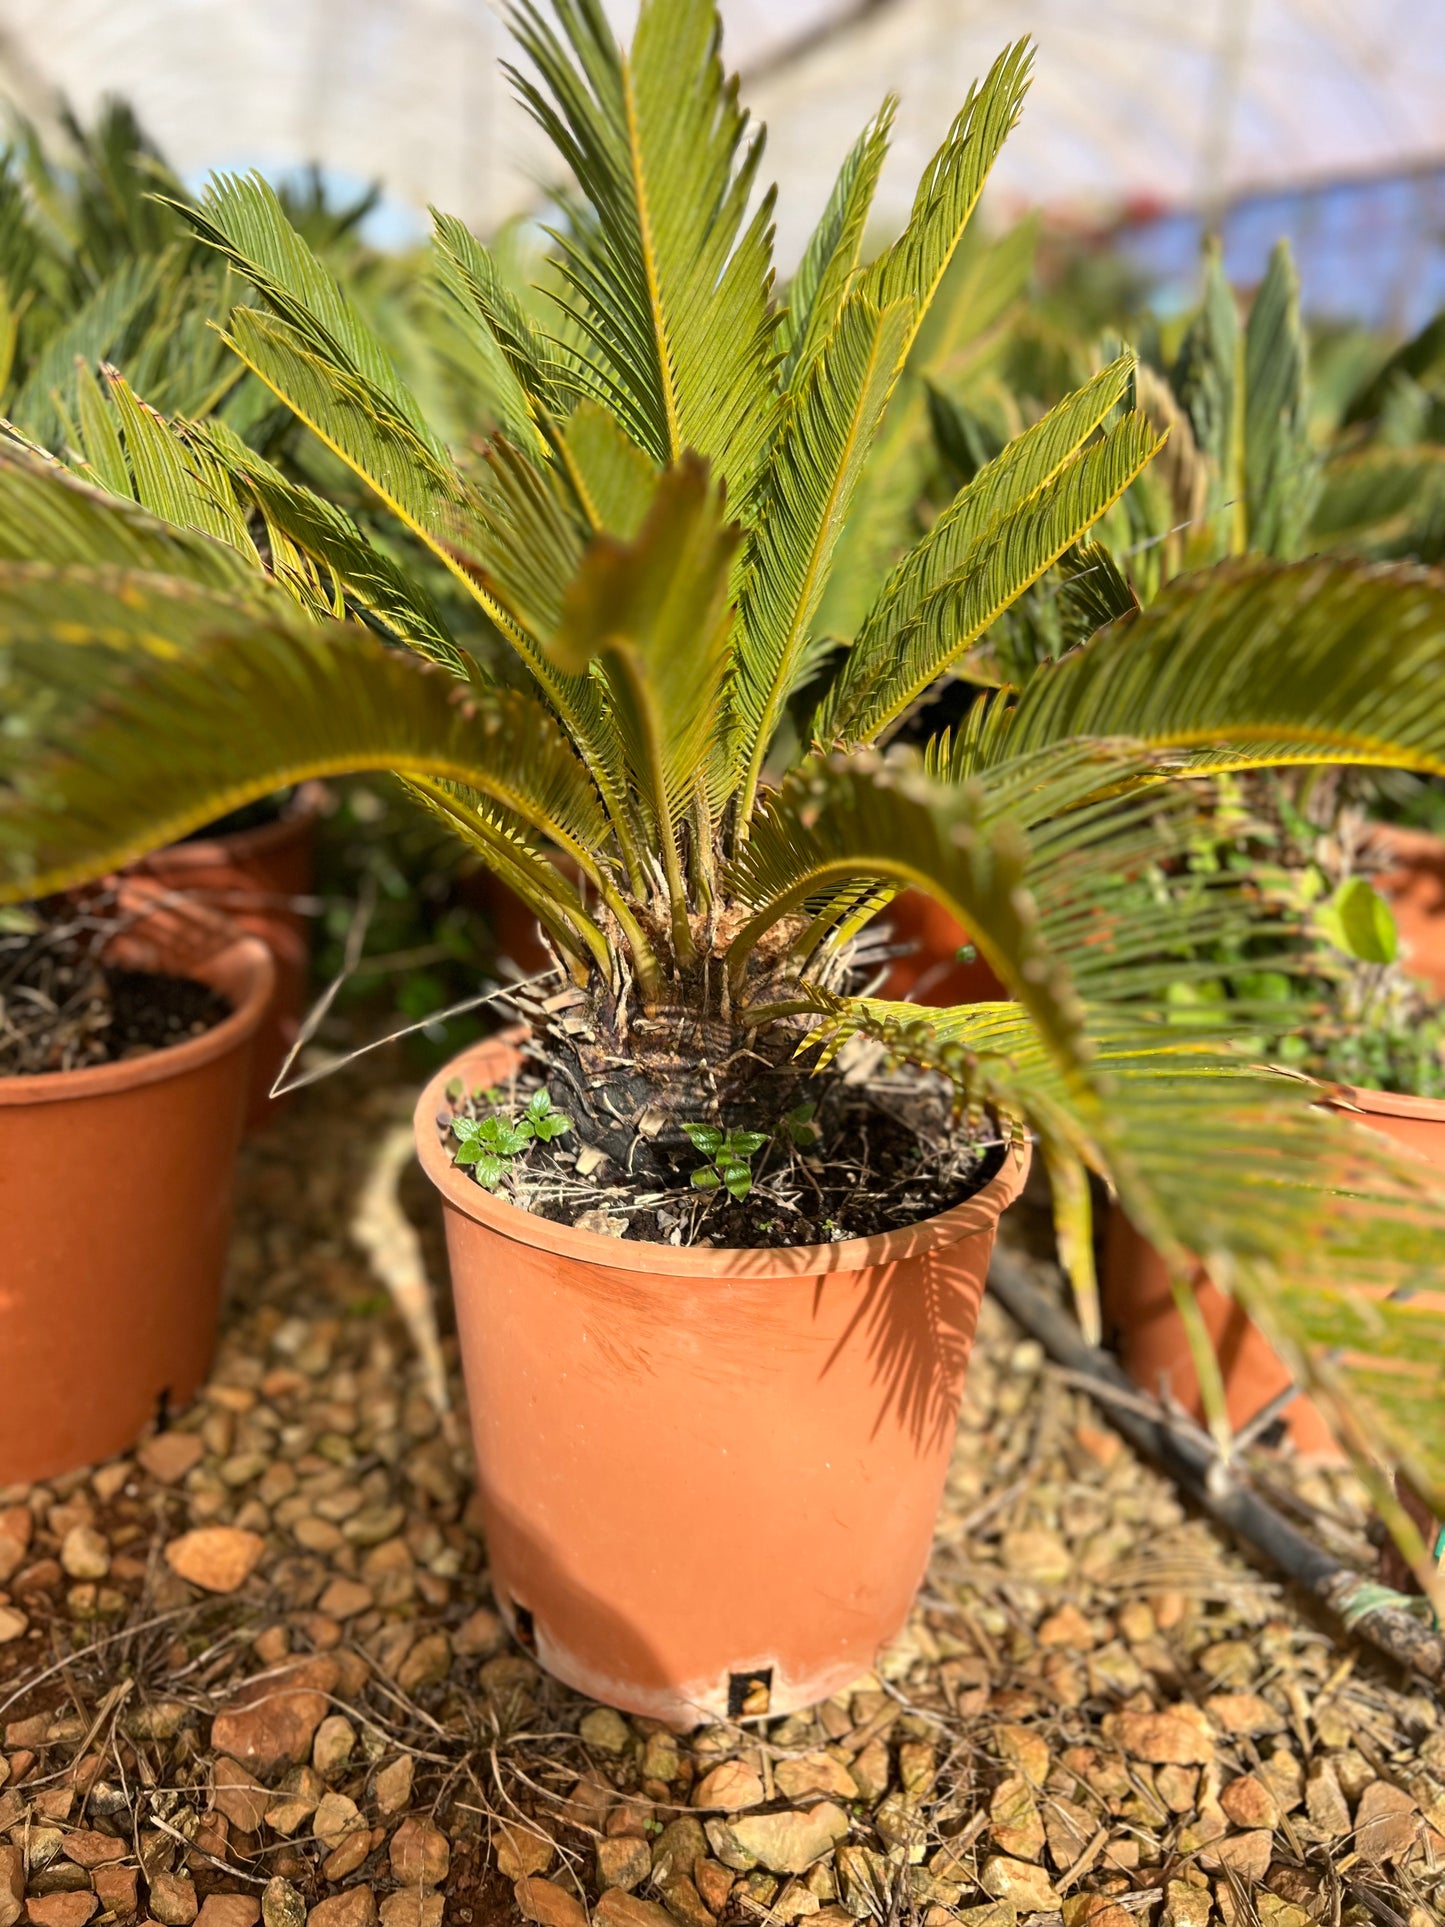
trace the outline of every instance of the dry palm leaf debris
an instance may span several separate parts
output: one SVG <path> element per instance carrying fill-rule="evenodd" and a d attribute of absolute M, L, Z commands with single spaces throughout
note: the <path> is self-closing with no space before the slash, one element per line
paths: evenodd
<path fill-rule="evenodd" d="M 907 1630 L 870 1677 L 806 1715 L 679 1735 L 591 1704 L 548 1679 L 509 1642 L 491 1606 L 464 1449 L 448 1444 L 403 1328 L 348 1239 L 349 1215 L 376 1145 L 404 1112 L 408 1095 L 342 1078 L 311 1091 L 247 1159 L 231 1301 L 215 1373 L 198 1402 L 130 1457 L 51 1484 L 0 1492 L 0 1927 L 156 1922 L 162 1927 L 491 1927 L 523 1917 L 553 1927 L 713 1927 L 714 1922 L 1010 1927 L 1310 1927 L 1429 1927 L 1445 1899 L 1445 1717 L 1436 1699 L 1333 1634 L 1184 1507 L 996 1310 L 986 1309 L 929 1575 Z M 1363 1513 L 1348 1475 L 1277 1462 L 1272 1479 L 1343 1555 L 1369 1563 Z"/>

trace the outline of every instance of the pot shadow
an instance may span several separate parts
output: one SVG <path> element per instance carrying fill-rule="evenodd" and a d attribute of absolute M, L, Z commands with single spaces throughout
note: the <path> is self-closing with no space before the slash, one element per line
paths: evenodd
<path fill-rule="evenodd" d="M 871 1433 L 874 1438 L 890 1417 L 905 1428 L 918 1452 L 931 1451 L 954 1433 L 986 1279 L 975 1276 L 963 1254 L 969 1240 L 873 1270 L 860 1300 L 823 1368 L 825 1376 L 861 1330 L 865 1335 L 882 1399 Z M 1006 1151 L 998 1146 L 981 1166 L 980 1191 L 1001 1169 Z M 815 1310 L 827 1280 L 819 1279 Z"/>

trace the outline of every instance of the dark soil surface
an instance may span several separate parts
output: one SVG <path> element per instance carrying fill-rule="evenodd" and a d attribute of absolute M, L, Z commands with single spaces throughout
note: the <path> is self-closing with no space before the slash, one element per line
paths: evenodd
<path fill-rule="evenodd" d="M 78 918 L 72 927 L 46 926 L 0 938 L 0 1075 L 24 1075 L 66 1071 L 122 1060 L 176 1044 L 209 1030 L 230 1014 L 231 1006 L 219 993 L 190 978 L 105 967 L 95 954 L 106 933 L 98 926 L 83 926 Z"/>
<path fill-rule="evenodd" d="M 548 1142 L 534 1140 L 505 1163 L 504 1173 L 489 1187 L 512 1203 L 550 1220 L 629 1240 L 738 1249 L 822 1245 L 908 1227 L 953 1208 L 975 1194 L 1000 1168 L 1006 1151 L 990 1124 L 981 1138 L 952 1120 L 949 1091 L 941 1081 L 906 1072 L 871 1078 L 827 1074 L 809 1081 L 808 1102 L 816 1107 L 812 1119 L 794 1129 L 786 1117 L 748 1160 L 751 1185 L 741 1197 L 719 1182 L 699 1189 L 693 1174 L 708 1177 L 709 1158 L 689 1141 L 653 1147 L 667 1166 L 667 1180 L 636 1177 L 607 1160 L 594 1164 L 575 1127 Z M 455 1151 L 454 1120 L 495 1116 L 516 1124 L 533 1092 L 546 1087 L 530 1066 L 505 1090 L 461 1094 L 438 1119 L 439 1132 Z"/>

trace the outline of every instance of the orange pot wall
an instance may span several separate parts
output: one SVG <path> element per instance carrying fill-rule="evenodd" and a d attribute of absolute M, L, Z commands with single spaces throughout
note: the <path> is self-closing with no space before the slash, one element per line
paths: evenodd
<path fill-rule="evenodd" d="M 1377 848 L 1389 859 L 1389 866 L 1377 880 L 1394 913 L 1406 968 L 1429 983 L 1437 995 L 1445 996 L 1445 839 L 1428 832 L 1387 825 L 1374 825 L 1370 834 Z"/>
<path fill-rule="evenodd" d="M 276 989 L 254 1047 L 246 1124 L 253 1129 L 275 1115 L 276 1101 L 269 1098 L 270 1088 L 298 1032 L 309 1001 L 310 932 L 308 918 L 293 906 L 293 900 L 311 895 L 314 885 L 318 788 L 311 784 L 298 793 L 289 812 L 275 822 L 227 835 L 172 845 L 150 855 L 135 867 L 139 873 L 202 902 L 265 943 L 275 961 Z"/>
<path fill-rule="evenodd" d="M 978 957 L 971 964 L 958 961 L 957 950 L 969 941 L 966 931 L 941 905 L 921 891 L 902 891 L 877 919 L 890 925 L 896 941 L 917 943 L 914 953 L 893 960 L 878 995 L 886 999 L 915 1001 L 926 1005 L 945 1007 L 961 1003 L 1003 1000 L 1009 995 L 988 964 Z"/>
<path fill-rule="evenodd" d="M 1109 1213 L 1103 1283 L 1104 1316 L 1115 1333 L 1122 1362 L 1135 1382 L 1152 1393 L 1167 1383 L 1175 1399 L 1198 1419 L 1203 1417 L 1197 1377 L 1162 1259 L 1117 1209 Z M 1201 1270 L 1195 1281 L 1196 1294 L 1222 1365 L 1230 1423 L 1240 1428 L 1292 1383 L 1288 1369 L 1242 1308 L 1211 1284 Z M 1348 1094 L 1359 1121 L 1394 1139 L 1445 1173 L 1445 1102 L 1356 1088 Z M 1340 1452 L 1322 1416 L 1309 1400 L 1297 1397 L 1282 1415 L 1292 1441 L 1299 1452 L 1340 1457 Z"/>
<path fill-rule="evenodd" d="M 770 1673 L 772 1713 L 813 1704 L 863 1673 L 904 1620 L 926 1564 L 997 1219 L 1021 1188 L 1028 1162 L 1012 1158 L 975 1199 L 922 1225 L 875 1239 L 786 1251 L 730 1251 L 625 1243 L 547 1222 L 492 1197 L 452 1166 L 435 1127 L 450 1077 L 491 1083 L 509 1075 L 516 1052 L 495 1040 L 455 1059 L 426 1089 L 415 1112 L 419 1156 L 442 1198 L 493 1579 L 501 1611 L 555 1675 L 601 1701 L 687 1727 L 738 1710 L 741 1682 Z"/>
<path fill-rule="evenodd" d="M 251 1042 L 266 1013 L 275 977 L 269 954 L 257 940 L 243 937 L 187 972 L 220 989 L 235 1005 L 232 1015 L 201 1037 L 147 1056 L 72 1072 L 0 1080 L 0 1484 L 43 1479 L 112 1456 L 132 1443 L 156 1416 L 161 1399 L 177 1409 L 199 1390 L 212 1356 L 232 1206 L 234 1167 L 249 1082 Z"/>

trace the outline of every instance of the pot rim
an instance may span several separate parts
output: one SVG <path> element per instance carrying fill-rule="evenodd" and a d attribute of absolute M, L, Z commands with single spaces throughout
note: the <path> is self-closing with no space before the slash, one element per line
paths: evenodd
<path fill-rule="evenodd" d="M 180 1076 L 219 1057 L 253 1035 L 267 1012 L 274 987 L 275 967 L 269 950 L 259 938 L 240 934 L 205 959 L 172 972 L 147 974 L 173 974 L 209 984 L 230 975 L 240 979 L 240 994 L 230 1014 L 201 1035 L 138 1057 L 66 1071 L 34 1073 L 0 1078 L 0 1106 L 16 1106 L 110 1095 Z"/>
<path fill-rule="evenodd" d="M 1340 1108 L 1353 1108 L 1366 1115 L 1392 1116 L 1424 1122 L 1445 1124 L 1445 1099 L 1424 1098 L 1411 1094 L 1379 1090 L 1372 1087 L 1354 1087 L 1344 1086 L 1347 1103 Z"/>
<path fill-rule="evenodd" d="M 1374 842 L 1391 858 L 1408 866 L 1412 861 L 1439 862 L 1445 859 L 1445 835 L 1417 826 L 1398 824 L 1370 818 L 1367 828 L 1368 839 Z"/>
<path fill-rule="evenodd" d="M 280 815 L 270 822 L 216 836 L 168 844 L 139 860 L 133 867 L 142 874 L 164 877 L 176 871 L 212 867 L 219 863 L 247 863 L 270 855 L 309 832 L 321 815 L 322 784 L 311 780 L 300 785 Z"/>
<path fill-rule="evenodd" d="M 453 1165 L 437 1135 L 436 1117 L 449 1082 L 484 1055 L 512 1046 L 505 1032 L 475 1044 L 448 1061 L 424 1086 L 413 1112 L 418 1159 L 446 1205 L 512 1241 L 607 1269 L 691 1278 L 704 1277 L 782 1280 L 875 1268 L 945 1248 L 974 1233 L 993 1229 L 1022 1189 L 1031 1163 L 1032 1145 L 1026 1140 L 1021 1152 L 1005 1149 L 1003 1166 L 976 1194 L 946 1211 L 901 1229 L 826 1245 L 756 1248 L 681 1246 L 614 1239 L 542 1218 L 495 1197 Z"/>

